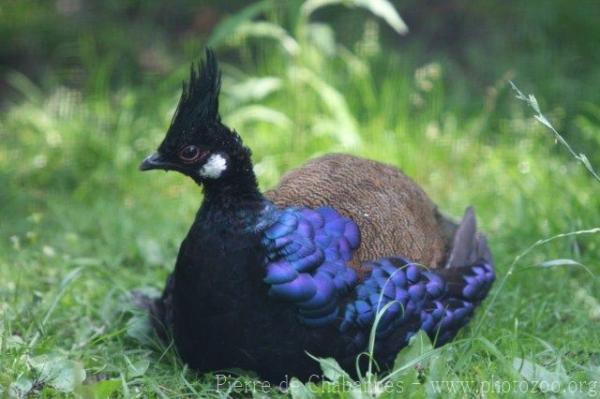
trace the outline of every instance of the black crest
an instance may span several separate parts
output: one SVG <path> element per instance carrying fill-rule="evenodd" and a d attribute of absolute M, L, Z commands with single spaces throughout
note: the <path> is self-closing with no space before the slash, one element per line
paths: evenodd
<path fill-rule="evenodd" d="M 189 81 L 183 83 L 182 93 L 175 113 L 173 118 L 172 125 L 184 131 L 189 130 L 186 128 L 193 128 L 196 123 L 208 123 L 220 121 L 218 106 L 218 100 L 221 83 L 221 75 L 215 55 L 212 50 L 207 48 L 205 52 L 205 60 L 200 62 L 197 66 L 192 63 Z"/>

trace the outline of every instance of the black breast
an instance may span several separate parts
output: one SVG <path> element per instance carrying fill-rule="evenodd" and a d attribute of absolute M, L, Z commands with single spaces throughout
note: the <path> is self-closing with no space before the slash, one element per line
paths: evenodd
<path fill-rule="evenodd" d="M 258 234 L 227 226 L 203 225 L 197 221 L 182 244 L 175 269 L 174 312 L 173 332 L 178 352 L 190 367 L 199 371 L 213 371 L 237 368 L 256 371 L 263 378 L 276 382 L 287 379 L 283 369 L 291 376 L 306 378 L 318 372 L 317 363 L 306 355 L 305 350 L 317 356 L 338 356 L 346 346 L 339 337 L 336 327 L 308 328 L 300 324 L 296 318 L 296 312 L 287 304 L 271 300 L 267 294 L 267 285 L 262 281 L 265 255 Z"/>

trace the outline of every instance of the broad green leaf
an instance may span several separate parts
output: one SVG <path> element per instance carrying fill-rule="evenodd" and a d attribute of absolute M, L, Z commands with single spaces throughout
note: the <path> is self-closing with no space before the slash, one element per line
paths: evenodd
<path fill-rule="evenodd" d="M 59 355 L 47 355 L 45 354 L 29 359 L 29 365 L 39 373 L 38 379 L 47 384 L 60 391 L 67 392 L 71 392 L 85 380 L 86 375 L 85 371 L 80 363 L 67 359 Z"/>
<path fill-rule="evenodd" d="M 91 384 L 86 384 L 81 386 L 76 392 L 80 397 L 92 399 L 99 399 L 112 398 L 115 393 L 119 392 L 122 386 L 122 381 L 119 379 L 107 379 L 109 380 L 104 380 Z"/>
<path fill-rule="evenodd" d="M 376 16 L 382 19 L 399 34 L 404 34 L 408 32 L 408 28 L 405 23 L 395 9 L 390 1 L 386 0 L 307 0 L 302 6 L 302 13 L 308 18 L 313 12 L 322 7 L 339 4 L 354 7 L 358 7 L 366 9 Z"/>
<path fill-rule="evenodd" d="M 433 355 L 437 356 L 437 352 L 433 347 L 429 338 L 425 332 L 420 330 L 417 334 L 410 339 L 408 346 L 399 352 L 395 360 L 393 371 L 388 374 L 383 380 L 389 382 L 402 385 L 406 390 L 406 392 L 423 392 L 424 388 L 419 380 L 418 368 L 422 369 L 423 373 L 427 374 L 432 360 Z"/>
<path fill-rule="evenodd" d="M 439 383 L 442 381 L 458 381 L 459 377 L 454 373 L 453 368 L 449 366 L 447 359 L 443 356 L 433 356 L 429 364 L 426 377 L 425 389 L 426 397 L 431 398 L 444 398 L 444 392 L 441 392 Z"/>
<path fill-rule="evenodd" d="M 427 334 L 423 330 L 419 330 L 414 336 L 410 338 L 408 345 L 399 352 L 394 362 L 394 370 L 399 369 L 408 365 L 415 365 L 426 360 L 425 356 L 430 354 L 433 350 L 433 346 Z"/>
<path fill-rule="evenodd" d="M 9 389 L 9 397 L 24 397 L 30 392 L 33 387 L 33 382 L 28 378 L 21 374 L 15 381 L 10 384 Z"/>
<path fill-rule="evenodd" d="M 335 382 L 341 379 L 344 381 L 353 381 L 350 377 L 342 368 L 335 359 L 331 358 L 319 358 L 307 353 L 310 357 L 318 362 L 322 371 L 324 377 L 333 382 Z"/>
<path fill-rule="evenodd" d="M 246 22 L 237 27 L 234 33 L 238 38 L 245 39 L 251 37 L 271 38 L 279 42 L 285 51 L 291 55 L 297 54 L 299 50 L 299 46 L 295 39 L 288 34 L 287 31 L 277 24 L 265 21 L 259 21 L 257 22 Z"/>
<path fill-rule="evenodd" d="M 137 377 L 141 376 L 145 374 L 151 362 L 146 358 L 141 358 L 136 360 L 132 362 L 128 357 L 124 357 L 128 365 L 128 372 L 127 374 L 129 378 Z"/>
<path fill-rule="evenodd" d="M 292 378 L 289 385 L 289 393 L 293 399 L 311 399 L 316 397 L 314 393 L 309 388 L 296 378 Z"/>
<path fill-rule="evenodd" d="M 560 387 L 563 382 L 567 380 L 567 376 L 563 372 L 557 371 L 553 372 L 540 365 L 525 359 L 519 358 L 513 358 L 513 369 L 519 373 L 522 377 L 530 382 L 535 383 L 542 392 L 552 391 L 554 387 Z"/>

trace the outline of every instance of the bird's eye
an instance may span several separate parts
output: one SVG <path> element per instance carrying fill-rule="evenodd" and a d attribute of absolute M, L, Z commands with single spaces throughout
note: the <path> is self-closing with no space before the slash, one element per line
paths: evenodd
<path fill-rule="evenodd" d="M 189 163 L 195 162 L 200 157 L 201 153 L 200 149 L 197 146 L 193 145 L 189 145 L 185 147 L 179 152 L 179 156 L 184 162 Z"/>

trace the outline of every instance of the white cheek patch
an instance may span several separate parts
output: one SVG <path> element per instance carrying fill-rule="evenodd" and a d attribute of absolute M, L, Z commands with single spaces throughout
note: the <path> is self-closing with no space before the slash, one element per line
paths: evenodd
<path fill-rule="evenodd" d="M 207 178 L 215 179 L 219 178 L 222 174 L 227 168 L 227 162 L 226 158 L 222 155 L 217 153 L 210 156 L 206 163 L 200 168 L 199 172 L 200 176 Z"/>

